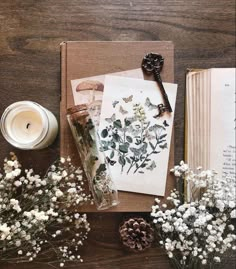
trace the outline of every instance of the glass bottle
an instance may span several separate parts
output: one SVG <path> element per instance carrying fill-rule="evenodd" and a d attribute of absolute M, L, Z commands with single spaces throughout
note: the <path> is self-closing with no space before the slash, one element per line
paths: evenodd
<path fill-rule="evenodd" d="M 116 188 L 112 180 L 108 164 L 105 157 L 104 153 L 99 150 L 100 146 L 100 141 L 97 130 L 99 122 L 100 110 L 101 106 L 98 102 L 94 102 L 88 106 L 86 105 L 78 105 L 68 109 L 67 112 L 67 119 L 69 123 L 76 145 L 81 161 L 83 167 L 88 180 L 89 186 L 93 196 L 95 204 L 98 210 L 103 210 L 115 206 L 119 203 L 118 198 L 118 193 Z"/>

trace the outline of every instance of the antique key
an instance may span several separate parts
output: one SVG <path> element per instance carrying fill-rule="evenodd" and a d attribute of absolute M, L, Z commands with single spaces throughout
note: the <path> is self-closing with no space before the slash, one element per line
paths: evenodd
<path fill-rule="evenodd" d="M 154 75 L 154 77 L 159 86 L 164 100 L 164 104 L 159 104 L 157 107 L 159 111 L 159 113 L 158 114 L 153 117 L 156 118 L 160 116 L 165 112 L 168 111 L 168 112 L 172 112 L 172 109 L 168 99 L 168 97 L 164 88 L 160 74 L 161 71 L 164 63 L 164 59 L 160 54 L 150 53 L 143 58 L 142 65 L 142 70 L 148 74 L 153 73 Z"/>

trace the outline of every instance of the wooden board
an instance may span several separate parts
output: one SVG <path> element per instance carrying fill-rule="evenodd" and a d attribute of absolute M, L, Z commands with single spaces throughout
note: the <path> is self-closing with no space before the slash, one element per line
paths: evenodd
<path fill-rule="evenodd" d="M 172 42 L 157 42 L 153 41 L 133 42 L 79 42 L 74 41 L 70 42 L 63 42 L 61 45 L 61 94 L 60 117 L 60 156 L 70 156 L 75 163 L 79 166 L 80 162 L 76 148 L 66 118 L 66 110 L 74 105 L 73 97 L 70 80 L 104 74 L 123 71 L 131 69 L 135 69 L 140 67 L 143 56 L 150 52 L 160 53 L 165 59 L 165 63 L 162 72 L 162 77 L 164 82 L 174 82 L 174 47 Z M 154 196 L 120 191 L 119 194 L 120 205 L 105 211 L 122 212 L 147 212 L 151 210 L 151 207 L 154 202 Z M 174 140 L 172 134 L 172 138 L 169 162 L 169 170 L 174 164 Z M 168 175 L 166 190 L 167 195 L 174 186 L 174 181 L 171 175 Z M 96 211 L 95 206 L 83 206 L 81 210 L 85 212 L 92 212 Z"/>

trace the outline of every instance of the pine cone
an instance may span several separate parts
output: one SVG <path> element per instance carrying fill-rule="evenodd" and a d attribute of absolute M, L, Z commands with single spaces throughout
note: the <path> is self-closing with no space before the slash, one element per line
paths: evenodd
<path fill-rule="evenodd" d="M 121 239 L 124 246 L 131 250 L 136 252 L 145 250 L 145 249 L 150 247 L 152 242 L 154 238 L 154 231 L 150 224 L 146 222 L 147 221 L 142 218 L 130 218 L 130 219 L 126 221 L 120 226 L 119 230 Z"/>

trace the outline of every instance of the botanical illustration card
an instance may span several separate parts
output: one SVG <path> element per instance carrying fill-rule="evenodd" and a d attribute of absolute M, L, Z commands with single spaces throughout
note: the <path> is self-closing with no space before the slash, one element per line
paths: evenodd
<path fill-rule="evenodd" d="M 74 100 L 74 104 L 77 105 L 84 104 L 88 104 L 94 101 L 98 101 L 102 100 L 104 85 L 105 75 L 100 75 L 96 76 L 79 79 L 73 80 L 71 80 L 71 84 Z M 112 73 L 112 75 L 118 76 L 135 78 L 139 78 L 143 79 L 143 73 L 140 67 L 137 69 L 127 70 L 122 72 Z"/>
<path fill-rule="evenodd" d="M 118 190 L 141 193 L 164 196 L 167 176 L 171 137 L 174 116 L 177 88 L 177 84 L 164 83 L 164 87 L 167 93 L 173 112 L 171 113 L 165 113 L 160 117 L 155 117 L 158 114 L 157 105 L 163 102 L 162 95 L 156 82 L 139 79 L 121 77 L 107 75 L 105 80 L 99 131 L 101 139 L 101 149 L 105 154 L 110 167 L 111 174 Z"/>

